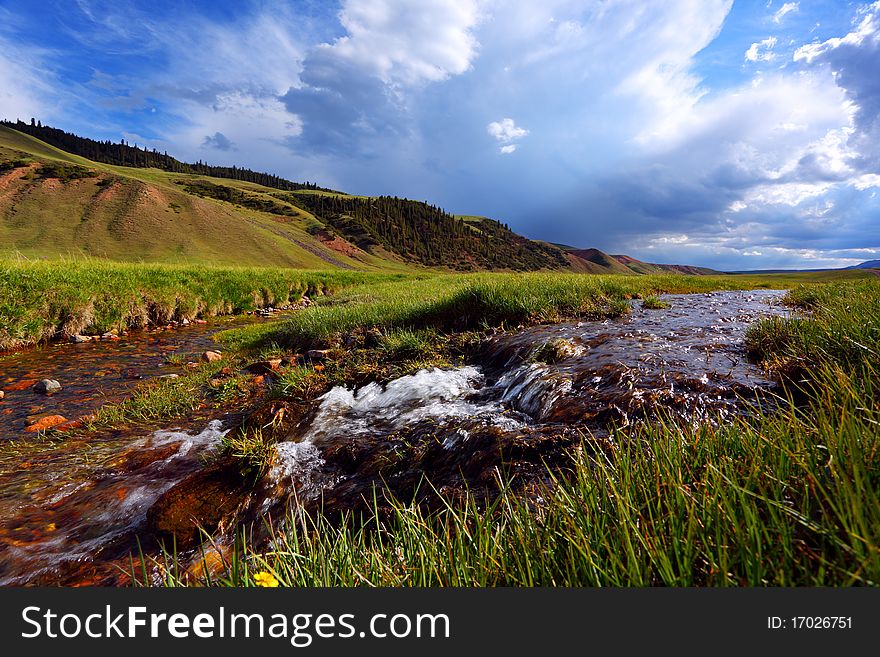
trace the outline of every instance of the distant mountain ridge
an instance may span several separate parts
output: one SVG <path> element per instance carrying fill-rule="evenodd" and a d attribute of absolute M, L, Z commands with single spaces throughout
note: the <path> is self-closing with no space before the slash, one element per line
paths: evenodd
<path fill-rule="evenodd" d="M 596 248 L 579 249 L 562 245 L 557 245 L 563 249 L 572 264 L 573 268 L 596 273 L 640 274 L 644 275 L 653 274 L 676 273 L 690 275 L 711 275 L 721 273 L 712 269 L 687 265 L 662 264 L 648 263 L 626 255 L 609 255 Z"/>
<path fill-rule="evenodd" d="M 880 260 L 869 260 L 871 261 L 866 261 L 857 265 L 850 266 L 844 269 L 880 269 Z"/>

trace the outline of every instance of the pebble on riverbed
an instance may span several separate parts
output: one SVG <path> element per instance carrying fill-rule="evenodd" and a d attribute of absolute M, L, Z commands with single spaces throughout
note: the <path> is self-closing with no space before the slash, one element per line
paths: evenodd
<path fill-rule="evenodd" d="M 0 401 L 4 400 L 5 394 L 1 389 L 0 392 Z"/>
<path fill-rule="evenodd" d="M 80 343 L 84 343 L 91 342 L 93 338 L 89 336 L 77 334 L 70 337 L 70 342 L 79 344 Z"/>
<path fill-rule="evenodd" d="M 45 379 L 35 384 L 32 388 L 34 392 L 49 395 L 62 391 L 62 385 L 56 380 Z"/>
<path fill-rule="evenodd" d="M 68 419 L 66 417 L 59 415 L 46 415 L 41 417 L 36 418 L 34 422 L 25 428 L 25 432 L 36 432 L 46 430 L 68 423 Z"/>

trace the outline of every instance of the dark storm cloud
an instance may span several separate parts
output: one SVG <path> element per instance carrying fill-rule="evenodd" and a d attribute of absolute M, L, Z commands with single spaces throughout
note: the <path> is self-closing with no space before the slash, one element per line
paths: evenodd
<path fill-rule="evenodd" d="M 222 133 L 220 132 L 215 132 L 215 134 L 206 136 L 202 144 L 203 148 L 211 148 L 223 151 L 231 151 L 236 150 L 235 144 Z"/>
<path fill-rule="evenodd" d="M 360 64 L 337 56 L 330 47 L 315 48 L 305 59 L 300 77 L 303 86 L 289 89 L 281 98 L 286 109 L 299 117 L 303 125 L 302 134 L 287 141 L 292 148 L 302 148 L 317 153 L 347 154 L 352 156 L 369 154 L 369 140 L 377 137 L 384 139 L 401 135 L 400 128 L 406 118 L 389 96 L 388 88 L 379 78 L 365 74 Z"/>

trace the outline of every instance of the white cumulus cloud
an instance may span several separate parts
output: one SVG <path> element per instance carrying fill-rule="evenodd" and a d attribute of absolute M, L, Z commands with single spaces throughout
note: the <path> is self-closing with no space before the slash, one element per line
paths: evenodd
<path fill-rule="evenodd" d="M 777 37 L 770 36 L 758 42 L 754 42 L 745 53 L 745 60 L 753 62 L 758 62 L 763 61 L 768 62 L 774 59 L 775 55 L 773 49 L 777 43 Z"/>
<path fill-rule="evenodd" d="M 474 0 L 430 0 L 422 2 L 407 0 L 345 0 L 338 16 L 347 33 L 333 43 L 322 46 L 388 83 L 410 84 L 425 81 L 439 81 L 468 70 L 477 50 L 477 43 L 472 31 L 479 18 L 479 4 Z"/>
<path fill-rule="evenodd" d="M 793 12 L 797 12 L 799 9 L 799 2 L 786 2 L 781 6 L 779 10 L 774 14 L 772 19 L 774 23 L 779 24 L 786 15 Z"/>
<path fill-rule="evenodd" d="M 494 121 L 488 124 L 487 131 L 492 137 L 503 143 L 508 143 L 525 136 L 529 134 L 528 130 L 521 127 L 517 126 L 514 120 L 510 118 L 504 118 L 500 121 Z"/>
<path fill-rule="evenodd" d="M 487 129 L 488 134 L 502 144 L 499 149 L 500 154 L 511 154 L 516 151 L 517 147 L 516 141 L 528 135 L 530 131 L 517 125 L 512 118 L 504 118 L 500 121 L 494 121 L 488 124 Z"/>

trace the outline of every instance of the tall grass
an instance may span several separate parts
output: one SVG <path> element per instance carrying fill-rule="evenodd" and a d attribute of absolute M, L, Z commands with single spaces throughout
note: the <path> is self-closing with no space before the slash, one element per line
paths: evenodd
<path fill-rule="evenodd" d="M 354 284 L 392 279 L 397 276 L 339 271 L 309 271 L 285 269 L 236 268 L 118 263 L 100 260 L 77 259 L 65 261 L 0 260 L 0 350 L 7 350 L 82 332 L 102 333 L 109 330 L 163 324 L 169 321 L 236 313 L 299 300 L 303 295 L 328 294 Z"/>
<path fill-rule="evenodd" d="M 861 391 L 832 369 L 825 369 L 829 394 L 814 401 L 808 415 L 792 410 L 751 423 L 680 428 L 664 423 L 618 438 L 617 447 L 586 440 L 583 449 L 574 452 L 568 468 L 550 472 L 556 483 L 537 487 L 526 496 L 504 481 L 500 495 L 487 507 L 473 499 L 449 499 L 438 513 L 404 500 L 377 500 L 370 518 L 331 518 L 293 513 L 268 551 L 239 550 L 213 584 L 252 585 L 254 572 L 268 572 L 288 586 L 762 586 L 877 585 L 880 581 L 880 412 L 864 404 L 877 390 Z M 181 577 L 174 584 L 195 583 Z"/>
<path fill-rule="evenodd" d="M 865 362 L 880 366 L 880 281 L 874 279 L 856 282 L 801 286 L 792 290 L 784 300 L 790 305 L 808 312 L 806 316 L 790 318 L 775 318 L 762 321 L 751 327 L 747 334 L 747 346 L 755 357 L 765 362 L 771 368 L 802 376 L 810 376 L 817 361 L 832 362 L 849 369 L 859 368 Z"/>

